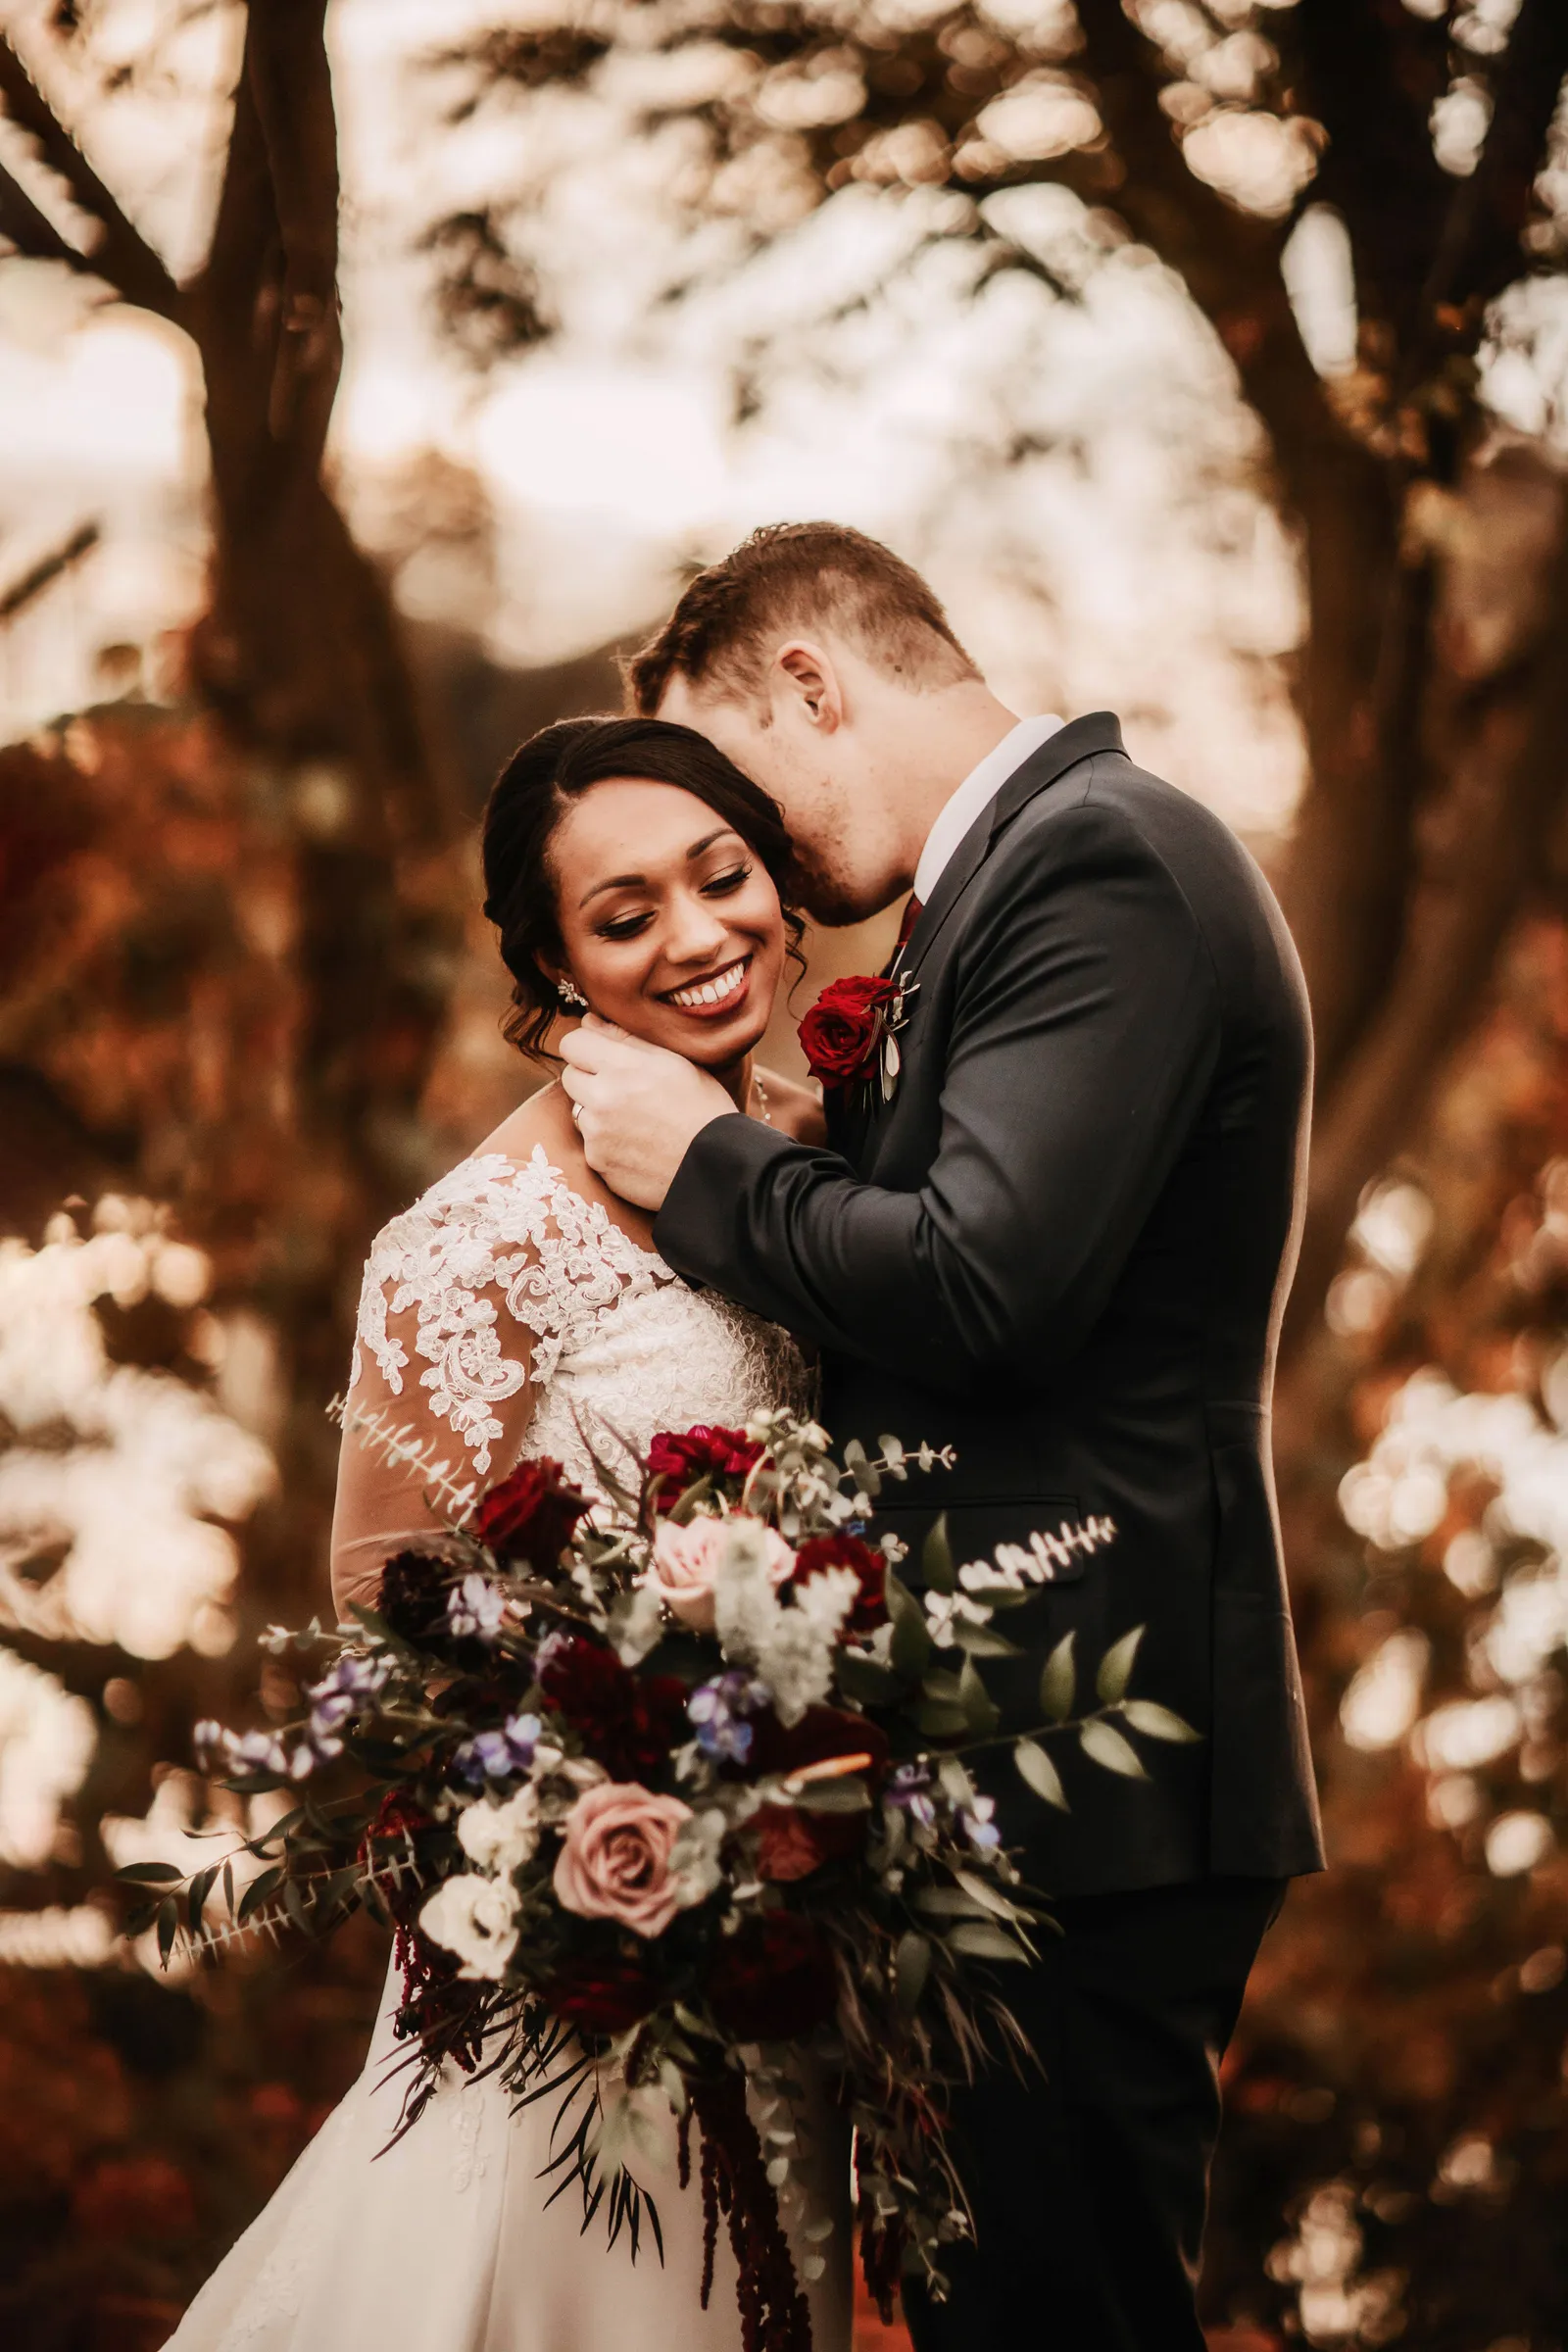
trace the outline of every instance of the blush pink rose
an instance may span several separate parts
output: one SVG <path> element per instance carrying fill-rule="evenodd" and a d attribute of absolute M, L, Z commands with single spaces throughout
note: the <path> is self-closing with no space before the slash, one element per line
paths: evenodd
<path fill-rule="evenodd" d="M 563 1907 L 582 1916 L 609 1918 L 649 1939 L 662 1936 L 682 1904 L 683 1886 L 670 1869 L 671 1848 L 682 1826 L 692 1818 L 690 1808 L 676 1798 L 656 1794 L 639 1784 L 605 1782 L 586 1789 L 567 1817 L 554 1875 L 555 1892 Z"/>
<path fill-rule="evenodd" d="M 795 1553 L 776 1532 L 748 1515 L 736 1514 L 728 1518 L 700 1516 L 681 1526 L 667 1519 L 661 1522 L 654 1543 L 652 1563 L 642 1580 L 682 1623 L 699 1632 L 712 1632 L 714 1624 L 713 1585 L 732 1530 L 744 1529 L 763 1538 L 768 1574 L 775 1587 L 785 1584 L 795 1569 Z"/>

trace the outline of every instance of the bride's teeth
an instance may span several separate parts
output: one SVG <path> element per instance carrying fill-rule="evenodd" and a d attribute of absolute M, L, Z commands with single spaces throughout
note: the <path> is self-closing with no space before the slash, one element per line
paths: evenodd
<path fill-rule="evenodd" d="M 693 1007 L 699 1004 L 712 1004 L 722 1002 L 737 989 L 744 974 L 744 964 L 737 964 L 713 981 L 672 992 L 672 1001 L 683 1007 Z"/>

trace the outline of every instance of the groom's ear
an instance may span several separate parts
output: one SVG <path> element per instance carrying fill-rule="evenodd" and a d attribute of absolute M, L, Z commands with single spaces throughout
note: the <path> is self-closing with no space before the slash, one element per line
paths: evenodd
<path fill-rule="evenodd" d="M 835 732 L 845 721 L 844 690 L 827 651 L 808 640 L 787 640 L 775 657 L 775 670 L 780 673 L 774 690 L 790 700 L 809 725 L 826 735 Z"/>

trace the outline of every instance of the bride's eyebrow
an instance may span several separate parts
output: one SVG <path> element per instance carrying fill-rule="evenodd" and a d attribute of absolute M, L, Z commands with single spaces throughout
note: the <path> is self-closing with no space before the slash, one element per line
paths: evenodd
<path fill-rule="evenodd" d="M 645 888 L 649 887 L 646 875 L 633 872 L 611 877 L 593 886 L 579 902 L 579 911 L 596 897 L 610 891 L 625 888 Z M 689 848 L 685 855 L 687 863 L 694 862 L 715 844 L 734 834 L 734 827 L 724 825 L 705 836 Z"/>

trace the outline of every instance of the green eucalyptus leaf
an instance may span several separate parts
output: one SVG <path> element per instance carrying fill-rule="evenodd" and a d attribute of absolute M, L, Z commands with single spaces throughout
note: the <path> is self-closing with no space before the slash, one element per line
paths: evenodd
<path fill-rule="evenodd" d="M 922 1575 L 927 1588 L 946 1594 L 956 1590 L 956 1577 L 947 1523 L 946 1512 L 938 1516 L 925 1537 L 921 1554 Z"/>
<path fill-rule="evenodd" d="M 1102 1704 L 1111 1705 L 1122 1699 L 1126 1690 L 1135 1659 L 1146 1628 L 1139 1626 L 1117 1641 L 1102 1656 L 1097 1676 L 1096 1686 L 1097 1695 Z"/>
<path fill-rule="evenodd" d="M 1081 1748 L 1093 1760 L 1106 1769 L 1128 1778 L 1144 1780 L 1149 1777 L 1137 1753 L 1121 1733 L 1108 1723 L 1097 1720 L 1084 1725 L 1079 1734 Z"/>
<path fill-rule="evenodd" d="M 182 1882 L 185 1874 L 174 1866 L 164 1862 L 143 1862 L 125 1866 L 115 1874 L 118 1880 L 131 1885 L 163 1885 Z"/>
<path fill-rule="evenodd" d="M 949 1931 L 946 1940 L 952 1949 L 967 1956 L 1014 1962 L 1023 1962 L 1030 1956 L 1024 1946 L 999 1925 L 990 1921 L 961 1921 Z"/>
<path fill-rule="evenodd" d="M 186 1897 L 186 1923 L 189 1932 L 193 1937 L 200 1933 L 205 1904 L 220 1874 L 220 1866 L 216 1864 L 204 1868 L 193 1875 L 190 1881 Z"/>
<path fill-rule="evenodd" d="M 849 1814 L 868 1810 L 871 1800 L 864 1783 L 857 1777 L 850 1776 L 841 1779 L 808 1784 L 791 1800 L 799 1810 L 820 1813 Z"/>
<path fill-rule="evenodd" d="M 990 1626 L 973 1624 L 960 1620 L 955 1630 L 956 1644 L 966 1654 L 977 1656 L 1016 1656 L 1022 1654 L 1020 1647 Z"/>
<path fill-rule="evenodd" d="M 839 1651 L 836 1658 L 837 1680 L 841 1695 L 851 1701 L 863 1705 L 878 1706 L 890 1704 L 898 1698 L 902 1680 L 891 1668 L 875 1658 L 849 1651 Z"/>
<path fill-rule="evenodd" d="M 991 1915 L 989 1905 L 980 1903 L 971 1895 L 958 1886 L 931 1886 L 920 1888 L 913 1896 L 914 1908 L 933 1917 L 973 1919 Z"/>
<path fill-rule="evenodd" d="M 1076 1673 L 1074 1659 L 1075 1633 L 1069 1630 L 1053 1648 L 1043 1670 L 1040 1688 L 1040 1701 L 1043 1712 L 1054 1722 L 1065 1721 L 1072 1713 L 1076 1690 Z"/>
<path fill-rule="evenodd" d="M 167 1967 L 177 1935 L 178 1921 L 177 1907 L 173 1895 L 164 1897 L 158 1909 L 156 1924 L 157 1944 L 162 1964 Z"/>
<path fill-rule="evenodd" d="M 929 1974 L 932 1956 L 930 1938 L 911 1929 L 901 1936 L 895 1952 L 895 1980 L 897 2002 L 902 2015 L 911 2017 L 918 2007 Z"/>
<path fill-rule="evenodd" d="M 958 1886 L 967 1893 L 986 1911 L 994 1916 L 1010 1922 L 1018 1919 L 1020 1915 L 1015 1905 L 976 1872 L 955 1867 L 954 1877 Z"/>
<path fill-rule="evenodd" d="M 1000 1721 L 1000 1710 L 991 1697 L 977 1668 L 970 1657 L 965 1656 L 959 1679 L 959 1701 L 969 1725 L 977 1737 L 986 1737 L 995 1731 Z"/>
<path fill-rule="evenodd" d="M 1130 1699 L 1123 1702 L 1121 1710 L 1124 1721 L 1133 1729 L 1150 1738 L 1175 1743 L 1193 1743 L 1202 1737 L 1180 1716 L 1157 1702 L 1141 1699 Z"/>
<path fill-rule="evenodd" d="M 278 1863 L 263 1871 L 247 1886 L 241 1894 L 237 1916 L 238 1923 L 243 1924 L 275 1893 L 284 1877 L 284 1866 Z"/>
<path fill-rule="evenodd" d="M 1034 1793 L 1053 1806 L 1064 1811 L 1069 1809 L 1063 1787 L 1057 1769 L 1046 1749 L 1032 1740 L 1021 1739 L 1014 1744 L 1013 1759 L 1017 1772 Z"/>
<path fill-rule="evenodd" d="M 916 1725 L 921 1734 L 930 1739 L 955 1739 L 970 1728 L 970 1719 L 964 1707 L 953 1701 L 925 1700 L 916 1708 Z"/>
<path fill-rule="evenodd" d="M 898 1576 L 889 1568 L 885 1580 L 886 1604 L 892 1624 L 891 1660 L 897 1672 L 916 1679 L 924 1672 L 930 1657 L 932 1645 L 923 1609 Z"/>

